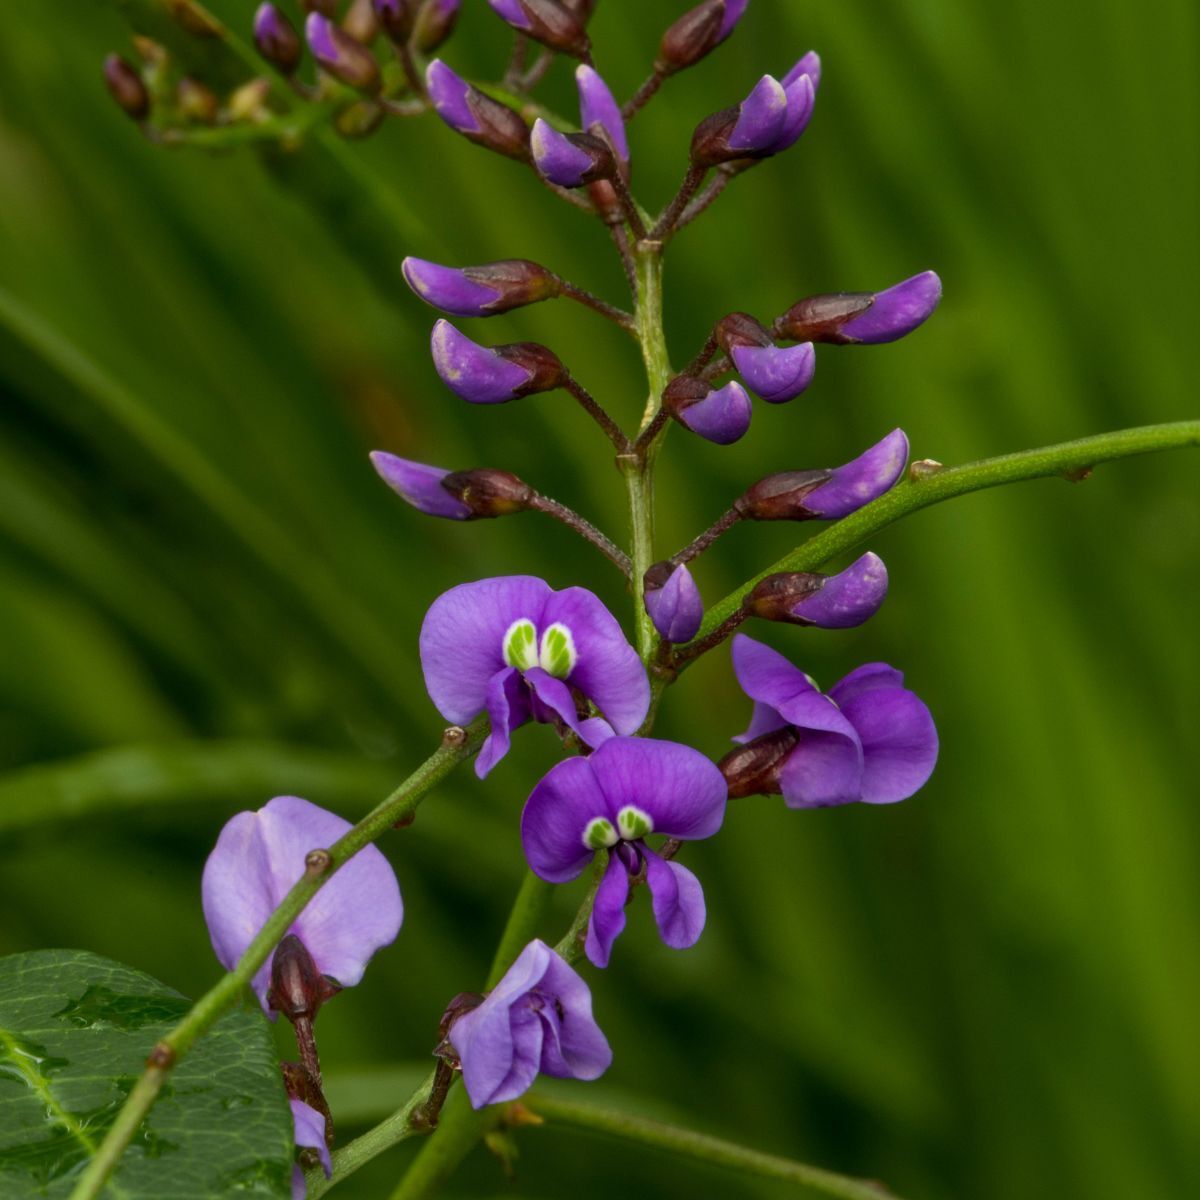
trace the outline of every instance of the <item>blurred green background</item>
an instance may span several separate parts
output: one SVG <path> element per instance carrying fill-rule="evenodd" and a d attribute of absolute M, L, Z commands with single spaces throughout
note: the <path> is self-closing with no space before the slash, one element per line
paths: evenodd
<path fill-rule="evenodd" d="M 365 458 L 373 447 L 452 467 L 503 465 L 619 533 L 623 495 L 603 439 L 562 393 L 492 410 L 467 409 L 438 383 L 425 344 L 433 317 L 399 281 L 404 252 L 462 264 L 526 255 L 619 302 L 625 285 L 604 235 L 515 166 L 450 135 L 435 119 L 391 124 L 361 144 L 319 136 L 296 155 L 155 150 L 105 97 L 99 63 L 129 35 L 109 4 L 14 6 L 0 53 L 0 952 L 73 945 L 118 958 L 195 996 L 217 976 L 197 900 L 201 865 L 224 819 L 286 791 L 357 816 L 432 749 L 442 724 L 423 694 L 415 652 L 418 620 L 435 595 L 461 579 L 521 570 L 591 587 L 627 616 L 617 575 L 567 532 L 534 516 L 462 526 L 420 518 L 378 483 Z M 720 837 L 688 853 L 709 894 L 709 928 L 694 952 L 664 951 L 641 904 L 610 971 L 590 976 L 617 1061 L 594 1091 L 778 1152 L 887 1181 L 908 1200 L 1181 1197 L 1198 1174 L 1200 996 L 1195 623 L 1200 505 L 1195 462 L 1184 455 L 1111 464 L 1079 487 L 1053 481 L 971 497 L 919 515 L 873 540 L 891 568 L 894 592 L 878 619 L 852 632 L 755 629 L 826 684 L 870 658 L 899 664 L 938 717 L 943 755 L 931 785 L 903 806 L 794 813 L 774 799 L 739 802 Z M 675 188 L 693 123 L 815 46 L 826 64 L 816 119 L 800 147 L 742 180 L 671 248 L 668 329 L 677 364 L 690 357 L 714 318 L 737 307 L 768 316 L 812 291 L 879 288 L 932 265 L 946 282 L 943 308 L 919 334 L 889 349 L 822 352 L 816 386 L 797 404 L 757 407 L 750 436 L 728 450 L 673 432 L 661 472 L 660 549 L 667 554 L 709 522 L 748 481 L 774 470 L 841 463 L 900 423 L 920 456 L 955 462 L 1120 427 L 1194 416 L 1198 362 L 1197 10 L 1190 0 L 1048 6 L 1043 0 L 802 3 L 757 0 L 734 39 L 698 69 L 673 81 L 633 127 L 637 192 L 655 206 Z M 344 1136 L 399 1102 L 410 1069 L 423 1070 L 443 1001 L 479 982 L 522 868 L 516 820 L 524 795 L 555 757 L 549 732 L 532 729 L 484 786 L 464 771 L 426 805 L 413 829 L 385 841 L 408 903 L 402 936 L 321 1019 L 323 1053 Z M 515 1186 L 478 1150 L 448 1194 L 600 1197 L 620 1186 L 635 1195 L 769 1197 L 787 1192 L 549 1129 L 526 1132 Z M 488 340 L 545 339 L 623 421 L 635 422 L 645 387 L 633 348 L 582 309 L 551 304 L 467 328 Z M 720 756 L 749 713 L 722 652 L 669 692 L 658 730 Z M 641 82 L 658 32 L 684 5 L 601 2 L 593 27 L 599 66 L 621 95 Z M 735 530 L 698 568 L 704 594 L 715 600 L 806 534 L 778 525 Z M 448 60 L 476 74 L 498 75 L 508 40 L 481 0 L 470 0 Z M 342 1188 L 346 1197 L 382 1195 L 412 1151 L 399 1149 Z M 570 71 L 558 64 L 546 95 L 569 111 Z M 213 8 L 247 28 L 253 4 L 230 0 Z M 573 909 L 577 889 L 562 889 L 550 937 Z"/>

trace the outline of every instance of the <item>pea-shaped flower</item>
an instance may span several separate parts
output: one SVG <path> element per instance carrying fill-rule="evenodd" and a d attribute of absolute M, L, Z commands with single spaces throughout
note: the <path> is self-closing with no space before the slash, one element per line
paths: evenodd
<path fill-rule="evenodd" d="M 649 709 L 650 689 L 643 664 L 611 613 L 592 592 L 577 587 L 554 591 L 544 580 L 528 576 L 508 576 L 459 585 L 438 598 L 427 613 L 420 635 L 420 652 L 427 691 L 444 718 L 464 725 L 486 710 L 492 726 L 476 760 L 476 774 L 482 779 L 508 751 L 511 731 L 531 720 L 546 723 L 562 722 L 593 747 L 611 735 L 635 733 Z M 592 703 L 605 719 L 579 717 L 579 700 Z"/>
<path fill-rule="evenodd" d="M 593 1080 L 605 1072 L 613 1060 L 610 1045 L 593 1018 L 591 994 L 584 980 L 553 950 L 540 940 L 531 941 L 501 980 L 480 1005 L 455 1020 L 447 1036 L 461 1062 L 464 1082 L 473 1108 L 515 1099 L 530 1087 L 539 1072 L 553 1077 Z"/>
<path fill-rule="evenodd" d="M 607 849 L 611 855 L 593 905 L 585 946 L 586 955 L 597 967 L 607 966 L 614 941 L 623 930 L 631 877 L 645 878 L 662 940 L 673 949 L 692 947 L 704 928 L 706 912 L 702 887 L 693 873 L 678 863 L 665 859 L 648 847 L 644 838 L 656 833 L 680 840 L 699 840 L 715 834 L 722 824 L 727 798 L 726 782 L 717 767 L 698 751 L 676 743 L 643 738 L 613 738 L 588 757 L 565 760 L 552 768 L 531 793 L 522 814 L 521 837 L 531 870 L 550 883 L 568 882 L 578 876 L 598 851 Z"/>
<path fill-rule="evenodd" d="M 231 971 L 268 918 L 305 871 L 308 852 L 329 847 L 351 828 L 350 822 L 299 797 L 280 796 L 258 810 L 239 813 L 224 825 L 202 875 L 202 905 L 216 957 Z M 392 867 L 373 844 L 358 852 L 330 878 L 286 931 L 300 940 L 318 972 L 342 988 L 358 984 L 373 953 L 396 939 L 404 913 L 399 889 Z M 255 974 L 251 984 L 266 1011 L 272 1012 L 267 998 L 271 980 L 270 961 Z"/>

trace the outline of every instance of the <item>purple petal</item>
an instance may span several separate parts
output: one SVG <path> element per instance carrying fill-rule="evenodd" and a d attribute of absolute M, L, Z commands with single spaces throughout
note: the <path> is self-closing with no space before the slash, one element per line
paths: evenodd
<path fill-rule="evenodd" d="M 665 860 L 647 849 L 643 849 L 654 914 L 663 942 L 672 949 L 686 949 L 695 944 L 703 930 L 706 918 L 705 902 L 701 885 L 694 874 L 678 863 Z"/>
<path fill-rule="evenodd" d="M 823 519 L 837 519 L 847 516 L 888 491 L 901 478 L 910 452 L 908 439 L 901 429 L 896 429 L 857 458 L 835 470 L 829 480 L 805 496 L 803 503 L 806 510 Z"/>
<path fill-rule="evenodd" d="M 515 28 L 527 32 L 532 26 L 528 16 L 518 0 L 488 0 L 490 7 L 506 22 Z"/>
<path fill-rule="evenodd" d="M 789 85 L 785 85 L 787 100 L 787 110 L 778 136 L 770 145 L 771 152 L 777 154 L 791 147 L 801 136 L 810 122 L 815 106 L 815 85 L 810 77 L 802 74 Z"/>
<path fill-rule="evenodd" d="M 561 1007 L 561 1018 L 558 1030 L 560 1055 L 568 1070 L 565 1075 L 558 1075 L 558 1071 L 548 1069 L 544 1053 L 542 1069 L 545 1073 L 585 1080 L 593 1080 L 603 1074 L 612 1063 L 612 1049 L 593 1017 L 591 993 L 586 983 L 557 953 L 552 952 L 542 983 L 542 989 L 559 1000 Z"/>
<path fill-rule="evenodd" d="M 465 520 L 471 515 L 470 510 L 441 486 L 441 480 L 451 473 L 447 470 L 405 459 L 383 451 L 372 451 L 370 457 L 373 466 L 384 482 L 411 505 L 426 514 L 457 520 Z"/>
<path fill-rule="evenodd" d="M 511 732 L 530 719 L 530 708 L 528 693 L 519 671 L 510 667 L 497 672 L 488 682 L 485 706 L 489 717 L 490 727 L 488 735 L 481 747 L 475 762 L 475 774 L 482 780 L 508 752 Z"/>
<path fill-rule="evenodd" d="M 481 127 L 468 102 L 470 85 L 439 59 L 434 59 L 426 69 L 426 84 L 429 96 L 437 113 L 445 123 L 458 132 L 467 133 L 478 133 Z"/>
<path fill-rule="evenodd" d="M 750 725 L 744 733 L 731 739 L 735 742 L 745 744 L 765 734 L 777 731 L 790 723 L 775 709 L 768 704 L 755 701 Z"/>
<path fill-rule="evenodd" d="M 554 592 L 544 608 L 540 630 L 555 622 L 563 623 L 571 631 L 578 657 L 565 682 L 577 688 L 595 704 L 619 734 L 625 735 L 634 733 L 645 718 L 650 702 L 649 682 L 641 659 L 626 638 L 621 626 L 599 599 L 587 589 L 575 587 Z"/>
<path fill-rule="evenodd" d="M 592 156 L 572 143 L 569 138 L 557 131 L 539 117 L 532 127 L 530 145 L 535 164 L 540 173 L 551 182 L 561 187 L 576 188 L 583 184 L 585 175 L 590 171 L 594 164 Z"/>
<path fill-rule="evenodd" d="M 575 72 L 580 101 L 581 128 L 586 131 L 592 131 L 597 124 L 602 128 L 619 159 L 624 162 L 629 162 L 629 152 L 624 123 L 620 108 L 608 86 L 597 72 L 590 66 L 580 65 Z"/>
<path fill-rule="evenodd" d="M 814 92 L 818 89 L 821 81 L 822 66 L 820 56 L 814 51 L 810 51 L 801 57 L 781 81 L 786 89 L 793 85 L 801 76 L 806 75 L 811 79 Z"/>
<path fill-rule="evenodd" d="M 329 19 L 317 12 L 310 12 L 305 21 L 305 38 L 312 52 L 318 61 L 326 65 L 334 64 L 338 61 L 339 53 L 334 36 L 332 23 Z"/>
<path fill-rule="evenodd" d="M 431 349 L 435 367 L 442 381 L 456 394 L 468 402 L 485 404 L 502 403 L 513 399 L 517 390 L 532 378 L 531 372 L 518 364 L 508 361 L 491 349 L 480 345 L 464 335 L 446 320 L 438 320 L 432 329 Z"/>
<path fill-rule="evenodd" d="M 537 627 L 552 589 L 543 580 L 528 576 L 507 576 L 461 584 L 437 598 L 423 621 L 419 642 L 426 687 L 435 706 L 445 719 L 457 724 L 467 724 L 485 709 L 489 680 L 508 665 L 503 656 L 503 637 L 515 621 L 528 618 Z"/>
<path fill-rule="evenodd" d="M 660 588 L 646 591 L 643 601 L 655 627 L 666 642 L 681 643 L 692 640 L 702 623 L 704 610 L 702 597 L 686 564 L 679 564 Z"/>
<path fill-rule="evenodd" d="M 861 800 L 863 781 L 863 753 L 856 737 L 853 742 L 835 734 L 820 732 L 810 732 L 803 735 L 800 743 L 787 758 L 780 773 L 780 786 L 786 805 L 795 808 L 825 807 Z"/>
<path fill-rule="evenodd" d="M 594 752 L 587 760 L 614 819 L 621 809 L 630 804 L 644 811 L 654 821 L 654 832 L 694 841 L 711 836 L 722 826 L 728 789 L 719 769 L 700 752 L 681 744 L 649 738 L 613 738 Z"/>
<path fill-rule="evenodd" d="M 846 716 L 857 729 L 863 745 L 864 765 L 861 798 L 864 802 L 877 804 L 892 803 L 908 798 L 923 786 L 932 773 L 938 754 L 938 737 L 932 717 L 924 703 L 910 691 L 897 687 L 888 687 L 880 681 L 874 685 L 849 689 L 839 701 Z"/>
<path fill-rule="evenodd" d="M 526 683 L 531 687 L 538 702 L 555 714 L 589 746 L 596 748 L 615 735 L 608 722 L 600 718 L 579 718 L 574 698 L 569 688 L 563 681 L 552 676 L 540 668 L 531 668 L 525 672 Z"/>
<path fill-rule="evenodd" d="M 902 688 L 904 683 L 904 677 L 901 672 L 885 663 L 871 663 L 861 666 L 848 674 L 830 689 L 829 695 L 839 706 L 843 706 L 853 698 L 865 692 L 879 688 Z"/>
<path fill-rule="evenodd" d="M 942 287 L 939 277 L 932 271 L 926 271 L 877 294 L 870 308 L 840 328 L 841 337 L 868 344 L 888 343 L 903 337 L 921 325 L 934 311 L 941 297 Z"/>
<path fill-rule="evenodd" d="M 767 148 L 781 136 L 788 111 L 787 93 L 779 81 L 769 75 L 764 75 L 739 107 L 739 116 L 727 139 L 730 149 L 750 153 Z"/>
<path fill-rule="evenodd" d="M 594 850 L 584 843 L 584 834 L 593 818 L 605 818 L 616 827 L 616 810 L 612 809 L 592 770 L 590 758 L 572 758 L 560 762 L 549 771 L 535 787 L 526 802 L 521 819 L 521 839 L 526 858 L 533 872 L 548 882 L 561 883 L 575 879 L 594 855 Z"/>
<path fill-rule="evenodd" d="M 402 272 L 406 281 L 415 294 L 432 306 L 458 316 L 489 316 L 488 307 L 501 296 L 498 290 L 470 278 L 461 270 L 409 256 L 402 261 Z"/>
<path fill-rule="evenodd" d="M 615 852 L 610 858 L 605 874 L 597 891 L 589 920 L 585 944 L 585 955 L 596 967 L 603 968 L 608 965 L 613 945 L 626 925 L 625 907 L 629 888 L 629 878 L 627 869 Z"/>
<path fill-rule="evenodd" d="M 708 440 L 718 444 L 730 444 L 740 439 L 749 428 L 751 417 L 751 403 L 749 397 L 740 384 L 734 381 L 722 388 L 709 392 L 705 398 L 686 407 L 679 412 L 678 419 L 689 429 Z"/>
<path fill-rule="evenodd" d="M 317 1149 L 326 1178 L 330 1178 L 332 1174 L 331 1156 L 325 1137 L 326 1123 L 323 1115 L 307 1104 L 297 1098 L 289 1098 L 294 1124 L 294 1142 L 298 1147 Z"/>
<path fill-rule="evenodd" d="M 749 0 L 725 0 L 725 10 L 721 25 L 718 32 L 718 43 L 724 40 L 731 34 L 744 13 Z"/>
<path fill-rule="evenodd" d="M 772 346 L 759 347 L 743 345 L 732 347 L 731 356 L 739 373 L 753 391 L 762 399 L 771 403 L 785 403 L 800 395 L 810 384 L 815 373 L 816 355 L 812 343 L 803 343 L 795 346 L 784 348 Z"/>
<path fill-rule="evenodd" d="M 887 595 L 888 579 L 886 567 L 882 560 L 872 552 L 868 552 L 838 574 L 828 578 L 819 590 L 792 607 L 792 615 L 821 628 L 840 629 L 856 627 L 864 623 L 879 609 Z"/>

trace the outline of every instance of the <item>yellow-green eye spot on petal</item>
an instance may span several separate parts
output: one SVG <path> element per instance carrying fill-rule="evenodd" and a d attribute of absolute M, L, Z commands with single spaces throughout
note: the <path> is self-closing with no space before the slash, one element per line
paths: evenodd
<path fill-rule="evenodd" d="M 555 622 L 546 628 L 542 635 L 537 664 L 550 675 L 561 679 L 566 677 L 574 667 L 578 657 L 571 632 L 565 625 Z"/>
<path fill-rule="evenodd" d="M 523 671 L 538 665 L 537 638 L 536 628 L 531 620 L 525 618 L 515 621 L 507 630 L 503 640 L 503 660 L 510 666 Z"/>
<path fill-rule="evenodd" d="M 616 844 L 619 838 L 610 821 L 602 817 L 596 817 L 589 822 L 583 834 L 583 843 L 588 849 L 595 850 L 610 848 Z"/>
<path fill-rule="evenodd" d="M 640 839 L 653 832 L 654 826 L 653 820 L 647 813 L 632 804 L 621 809 L 618 815 L 618 828 L 622 838 L 630 841 Z"/>

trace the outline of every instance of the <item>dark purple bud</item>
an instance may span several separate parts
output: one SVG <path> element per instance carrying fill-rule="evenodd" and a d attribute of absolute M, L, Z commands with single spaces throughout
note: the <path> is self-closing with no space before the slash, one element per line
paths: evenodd
<path fill-rule="evenodd" d="M 472 518 L 479 519 L 503 517 L 527 510 L 535 494 L 530 486 L 510 472 L 488 467 L 452 473 L 443 479 L 441 485 L 450 495 L 468 508 Z"/>
<path fill-rule="evenodd" d="M 437 467 L 408 460 L 383 451 L 372 451 L 370 457 L 373 466 L 384 482 L 413 507 L 429 515 L 456 520 L 468 520 L 473 515 L 469 507 L 443 487 L 442 483 L 452 472 Z"/>
<path fill-rule="evenodd" d="M 288 933 L 280 942 L 273 956 L 271 968 L 271 980 L 267 996 L 267 1008 L 282 1013 L 291 1023 L 303 1019 L 311 1021 L 315 1018 L 322 1004 L 341 990 L 339 986 L 320 973 L 310 953 L 298 936 Z"/>
<path fill-rule="evenodd" d="M 811 77 L 801 74 L 791 85 L 785 85 L 785 93 L 787 97 L 787 109 L 780 133 L 769 148 L 770 154 L 778 154 L 791 147 L 801 136 L 811 120 L 815 102 L 815 90 Z"/>
<path fill-rule="evenodd" d="M 562 362 L 548 348 L 534 343 L 519 343 L 489 348 L 472 341 L 444 319 L 434 325 L 431 342 L 434 365 L 443 382 L 460 397 L 470 402 L 483 404 L 502 403 L 534 393 L 552 390 L 562 385 L 568 377 Z"/>
<path fill-rule="evenodd" d="M 422 54 L 430 54 L 445 42 L 452 34 L 457 23 L 461 0 L 426 0 L 417 15 L 412 39 L 414 47 Z"/>
<path fill-rule="evenodd" d="M 415 27 L 417 15 L 417 0 L 372 0 L 375 14 L 388 37 L 393 41 L 399 43 L 407 43 Z"/>
<path fill-rule="evenodd" d="M 307 17 L 305 27 L 306 40 L 314 56 L 321 67 L 346 85 L 362 91 L 375 92 L 381 83 L 378 64 L 373 54 L 362 44 L 323 15 L 313 12 Z"/>
<path fill-rule="evenodd" d="M 781 81 L 786 89 L 793 84 L 803 75 L 809 76 L 814 93 L 819 89 L 822 66 L 820 56 L 814 51 L 809 51 L 797 61 Z"/>
<path fill-rule="evenodd" d="M 144 119 L 150 111 L 150 99 L 148 91 L 139 73 L 123 58 L 115 53 L 106 57 L 103 68 L 104 80 L 109 92 L 120 108 L 131 118 L 139 121 Z"/>
<path fill-rule="evenodd" d="M 379 36 L 381 25 L 372 0 L 354 0 L 340 25 L 346 33 L 365 46 L 369 46 Z"/>
<path fill-rule="evenodd" d="M 730 352 L 734 364 L 742 378 L 759 397 L 770 403 L 784 403 L 801 394 L 810 384 L 814 376 L 816 356 L 811 342 L 785 348 L 773 346 L 734 346 Z"/>
<path fill-rule="evenodd" d="M 293 73 L 301 59 L 303 47 L 298 32 L 286 16 L 273 3 L 262 3 L 256 11 L 253 24 L 254 41 L 260 55 L 286 75 Z"/>
<path fill-rule="evenodd" d="M 874 554 L 869 552 L 837 575 L 830 576 L 808 573 L 789 573 L 773 575 L 759 583 L 745 598 L 743 608 L 749 615 L 775 621 L 834 629 L 852 628 L 861 625 L 877 612 L 887 595 L 888 579 L 885 564 Z"/>
<path fill-rule="evenodd" d="M 656 71 L 663 76 L 696 64 L 731 34 L 745 11 L 749 0 L 707 0 L 686 13 L 670 26 L 663 35 L 655 65 Z"/>
<path fill-rule="evenodd" d="M 512 27 L 551 49 L 579 58 L 586 58 L 590 51 L 590 40 L 584 27 L 567 7 L 558 0 L 488 0 L 490 7 Z"/>
<path fill-rule="evenodd" d="M 704 380 L 694 376 L 681 375 L 675 378 L 664 391 L 662 400 L 670 415 L 693 432 L 717 444 L 730 444 L 740 439 L 749 428 L 751 417 L 751 402 L 745 390 L 735 381 L 715 390 Z"/>
<path fill-rule="evenodd" d="M 773 152 L 772 147 L 782 136 L 788 112 L 788 96 L 782 85 L 770 75 L 764 75 L 744 101 L 735 107 L 723 110 L 705 119 L 695 130 L 691 145 L 691 161 L 695 167 L 709 167 L 737 159 L 765 157 Z"/>
<path fill-rule="evenodd" d="M 216 122 L 219 110 L 219 101 L 214 92 L 201 82 L 190 77 L 182 77 L 177 86 L 177 100 L 181 115 L 191 121 L 207 124 Z"/>
<path fill-rule="evenodd" d="M 599 74 L 590 65 L 580 64 L 575 73 L 580 102 L 580 122 L 584 131 L 607 137 L 610 146 L 621 162 L 629 163 L 629 152 L 624 123 L 620 107 L 608 86 Z"/>
<path fill-rule="evenodd" d="M 717 766 L 726 780 L 729 799 L 760 795 L 782 794 L 780 781 L 782 769 L 791 753 L 799 743 L 799 734 L 793 725 L 767 733 L 733 750 L 718 762 Z"/>
<path fill-rule="evenodd" d="M 427 68 L 426 82 L 429 95 L 438 114 L 447 125 L 467 138 L 496 152 L 522 162 L 530 162 L 529 130 L 521 116 L 515 111 L 483 94 L 465 81 L 443 62 L 435 59 Z"/>
<path fill-rule="evenodd" d="M 561 294 L 561 281 L 545 268 L 529 260 L 516 259 L 463 268 L 452 268 L 410 256 L 403 260 L 402 271 L 405 279 L 415 294 L 432 306 L 453 315 L 486 317 L 556 297 Z"/>
<path fill-rule="evenodd" d="M 612 179 L 618 170 L 616 159 L 606 140 L 587 133 L 565 134 L 559 132 L 539 117 L 531 130 L 530 146 L 536 168 L 550 182 L 565 188 L 577 188 L 596 181 Z"/>
<path fill-rule="evenodd" d="M 929 270 L 880 293 L 845 293 L 814 296 L 798 302 L 776 322 L 775 328 L 779 335 L 798 341 L 810 341 L 837 344 L 877 344 L 897 340 L 919 326 L 932 314 L 941 296 L 941 283 L 937 275 Z"/>
<path fill-rule="evenodd" d="M 704 609 L 700 593 L 686 565 L 675 565 L 667 560 L 654 565 L 646 571 L 643 581 L 645 606 L 657 631 L 664 640 L 670 643 L 681 643 L 689 641 L 695 636 L 702 622 Z"/>

